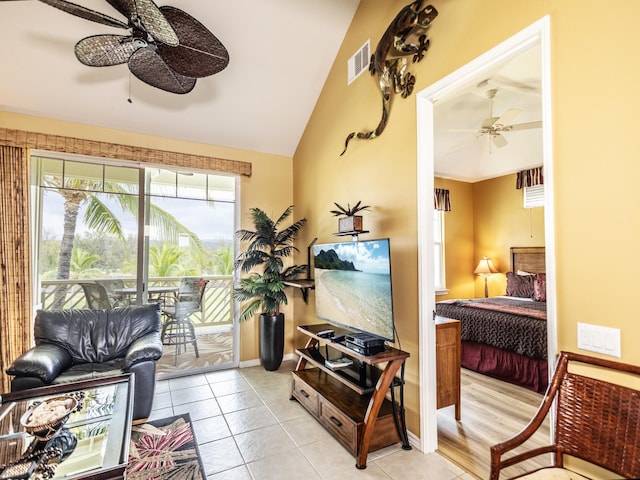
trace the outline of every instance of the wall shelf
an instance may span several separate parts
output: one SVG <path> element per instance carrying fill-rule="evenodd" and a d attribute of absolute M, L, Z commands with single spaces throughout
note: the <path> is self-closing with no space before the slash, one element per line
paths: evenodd
<path fill-rule="evenodd" d="M 307 274 L 306 278 L 302 279 L 295 279 L 288 281 L 283 282 L 285 285 L 290 286 L 297 288 L 301 290 L 304 302 L 308 304 L 308 291 L 315 289 L 315 284 L 314 279 L 311 278 L 311 250 L 313 246 L 316 242 L 318 238 L 314 238 L 307 247 L 307 263 L 306 268 Z"/>
<path fill-rule="evenodd" d="M 293 279 L 295 280 L 287 281 L 283 282 L 285 285 L 301 289 L 303 299 L 306 304 L 308 301 L 308 291 L 315 289 L 315 281 L 312 279 Z"/>
<path fill-rule="evenodd" d="M 359 241 L 358 237 L 360 234 L 369 233 L 369 231 L 363 230 L 353 230 L 355 231 L 337 232 L 332 235 L 337 236 L 352 236 L 352 240 L 355 241 Z"/>

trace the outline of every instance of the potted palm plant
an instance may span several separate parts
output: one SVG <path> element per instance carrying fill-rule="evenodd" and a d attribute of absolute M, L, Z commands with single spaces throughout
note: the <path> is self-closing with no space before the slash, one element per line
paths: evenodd
<path fill-rule="evenodd" d="M 358 201 L 352 208 L 348 203 L 346 208 L 334 202 L 337 209 L 329 211 L 334 215 L 339 217 L 339 232 L 344 233 L 342 232 L 363 231 L 363 223 L 362 216 L 355 214 L 371 207 L 367 205 L 361 205 L 361 201 Z"/>
<path fill-rule="evenodd" d="M 285 268 L 283 260 L 298 250 L 293 244 L 295 238 L 306 222 L 305 218 L 299 220 L 287 227 L 279 230 L 280 226 L 292 214 L 293 206 L 292 204 L 274 222 L 265 212 L 258 208 L 250 208 L 251 217 L 255 230 L 241 229 L 234 234 L 241 242 L 248 242 L 247 248 L 235 258 L 234 269 L 248 275 L 240 279 L 238 285 L 234 290 L 234 298 L 241 302 L 248 302 L 243 305 L 239 321 L 244 321 L 251 318 L 260 310 L 260 353 L 262 363 L 265 369 L 270 371 L 277 370 L 282 362 L 284 346 L 284 314 L 280 310 L 281 305 L 287 304 L 286 287 L 285 282 L 292 280 L 307 269 L 307 265 L 293 265 Z"/>

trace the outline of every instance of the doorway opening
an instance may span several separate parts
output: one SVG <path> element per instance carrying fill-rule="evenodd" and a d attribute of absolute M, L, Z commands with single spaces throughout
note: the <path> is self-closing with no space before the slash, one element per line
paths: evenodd
<path fill-rule="evenodd" d="M 489 79 L 495 80 L 495 70 L 533 48 L 540 57 L 540 99 L 542 144 L 540 161 L 545 173 L 544 239 L 547 281 L 547 352 L 551 367 L 556 354 L 555 254 L 554 241 L 553 175 L 551 133 L 549 55 L 549 18 L 545 17 L 529 27 L 430 87 L 417 94 L 418 120 L 418 198 L 420 349 L 421 419 L 421 446 L 424 452 L 436 451 L 438 444 L 436 401 L 436 383 L 435 328 L 434 317 L 436 297 L 436 288 L 434 282 L 434 240 L 433 223 L 425 219 L 432 219 L 436 166 L 438 161 L 436 154 L 438 142 L 442 141 L 437 134 L 436 103 L 472 86 L 483 88 L 482 83 Z M 487 137 L 485 143 L 493 155 L 499 148 Z M 461 421 L 464 425 L 465 404 L 461 404 Z M 468 266 L 470 276 L 475 264 L 472 260 Z M 492 114 L 488 106 L 485 117 Z M 452 210 L 456 206 L 452 198 Z"/>

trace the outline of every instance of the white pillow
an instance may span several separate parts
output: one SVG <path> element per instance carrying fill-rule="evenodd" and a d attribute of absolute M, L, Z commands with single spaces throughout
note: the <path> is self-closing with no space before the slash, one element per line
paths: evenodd
<path fill-rule="evenodd" d="M 525 276 L 530 275 L 535 275 L 535 273 L 525 272 L 527 271 L 518 270 L 517 273 L 517 275 Z"/>

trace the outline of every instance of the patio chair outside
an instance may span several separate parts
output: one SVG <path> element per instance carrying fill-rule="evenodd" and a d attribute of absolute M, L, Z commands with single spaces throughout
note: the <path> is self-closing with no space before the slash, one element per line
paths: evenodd
<path fill-rule="evenodd" d="M 81 283 L 80 285 L 84 292 L 87 303 L 89 309 L 94 310 L 110 309 L 113 307 L 110 301 L 105 287 L 96 283 Z"/>
<path fill-rule="evenodd" d="M 189 318 L 193 314 L 202 310 L 202 301 L 207 281 L 200 278 L 183 278 L 180 282 L 178 294 L 174 305 L 168 305 L 164 307 L 163 312 L 166 318 L 161 335 L 163 346 L 176 346 L 176 357 L 182 353 L 182 346 L 186 352 L 187 344 L 193 345 L 196 358 L 199 358 L 197 343 L 194 326 L 192 322 Z"/>
<path fill-rule="evenodd" d="M 105 288 L 106 292 L 111 304 L 114 306 L 126 306 L 130 305 L 135 304 L 135 297 L 133 303 L 130 296 L 116 293 L 116 289 L 120 289 L 125 288 L 124 279 L 103 279 L 101 280 L 96 280 L 95 283 L 101 285 Z"/>

